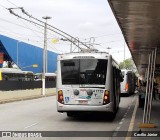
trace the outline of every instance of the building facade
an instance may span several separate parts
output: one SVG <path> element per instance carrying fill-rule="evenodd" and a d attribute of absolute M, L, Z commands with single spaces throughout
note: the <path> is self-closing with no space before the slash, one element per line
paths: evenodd
<path fill-rule="evenodd" d="M 43 71 L 43 49 L 39 47 L 17 40 L 1 35 L 0 36 L 0 67 L 3 67 L 4 62 L 6 62 L 8 67 L 12 67 L 14 63 L 15 64 L 21 69 L 25 71 L 31 71 L 35 73 L 42 73 Z M 47 64 L 48 68 L 47 72 L 55 72 L 57 69 L 57 53 L 47 50 Z M 38 67 L 33 67 L 33 63 L 34 64 L 38 65 Z"/>

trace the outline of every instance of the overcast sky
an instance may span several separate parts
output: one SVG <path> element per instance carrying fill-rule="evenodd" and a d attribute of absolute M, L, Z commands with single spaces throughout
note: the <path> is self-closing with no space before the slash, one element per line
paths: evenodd
<path fill-rule="evenodd" d="M 94 40 L 94 47 L 102 51 L 109 51 L 118 62 L 123 61 L 124 57 L 124 45 L 125 47 L 125 58 L 131 57 L 128 48 L 124 42 L 124 38 L 112 12 L 107 0 L 0 0 L 0 34 L 22 41 L 41 47 L 43 47 L 43 40 L 44 28 L 30 23 L 10 14 L 6 8 L 23 7 L 26 12 L 39 19 L 44 21 L 43 16 L 48 16 L 53 17 L 48 20 L 48 25 L 49 24 L 73 36 L 79 38 L 83 42 L 89 42 L 91 37 L 92 44 Z M 55 38 L 60 39 L 62 37 L 54 33 L 55 32 L 48 31 L 48 37 L 47 35 L 48 40 L 47 45 L 48 43 L 48 49 L 59 53 L 70 52 L 70 43 L 59 40 L 56 44 L 52 44 L 52 39 Z M 29 19 L 26 15 L 22 14 L 21 10 L 16 9 L 13 11 L 21 16 L 21 17 Z M 109 47 L 111 49 L 106 49 Z"/>

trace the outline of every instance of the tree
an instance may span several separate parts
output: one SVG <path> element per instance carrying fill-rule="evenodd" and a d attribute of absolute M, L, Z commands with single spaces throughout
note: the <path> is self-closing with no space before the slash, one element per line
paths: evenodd
<path fill-rule="evenodd" d="M 137 69 L 132 58 L 129 58 L 127 59 L 122 62 L 120 62 L 119 67 L 120 65 L 120 69 L 126 69 L 131 70 L 135 73 L 138 78 L 139 75 Z"/>
<path fill-rule="evenodd" d="M 120 69 L 127 69 L 135 71 L 136 69 L 136 67 L 134 63 L 132 58 L 129 58 L 127 59 L 122 62 L 120 62 L 119 67 L 120 65 Z"/>

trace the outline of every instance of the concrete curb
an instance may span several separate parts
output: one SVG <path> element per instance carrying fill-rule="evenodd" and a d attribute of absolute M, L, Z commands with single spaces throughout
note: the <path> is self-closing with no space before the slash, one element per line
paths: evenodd
<path fill-rule="evenodd" d="M 46 97 L 53 96 L 57 95 L 55 93 L 53 94 L 39 95 L 35 95 L 31 96 L 18 98 L 14 98 L 6 100 L 2 100 L 1 99 L 0 104 L 10 103 L 11 102 L 21 101 L 34 99 Z"/>
<path fill-rule="evenodd" d="M 54 96 L 56 92 L 56 88 L 46 88 L 45 91 L 45 95 L 42 95 L 42 89 L 40 88 L 38 89 L 30 89 L 22 90 L 6 91 L 0 91 L 0 104 L 8 103 L 11 102 L 20 101 L 33 99 L 45 97 L 52 96 Z"/>

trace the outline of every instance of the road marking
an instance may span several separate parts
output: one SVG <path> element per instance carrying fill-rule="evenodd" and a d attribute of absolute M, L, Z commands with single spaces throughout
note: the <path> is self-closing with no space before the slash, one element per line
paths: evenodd
<path fill-rule="evenodd" d="M 132 99 L 131 105 L 129 105 L 124 115 L 120 122 L 119 122 L 119 126 L 115 130 L 112 136 L 112 137 L 116 137 L 118 133 L 118 132 L 122 125 L 124 120 L 125 120 L 125 118 L 127 115 L 130 109 L 130 110 L 133 103 L 136 98 L 136 96 L 134 96 L 134 98 Z M 138 106 L 138 99 L 135 106 Z M 135 111 L 135 108 L 134 108 L 134 112 L 136 112 L 137 111 L 137 108 L 136 108 L 136 111 Z M 126 137 L 126 140 L 130 140 L 130 139 L 127 139 L 127 137 Z M 134 126 L 134 122 L 133 122 L 133 126 Z M 132 115 L 132 118 L 133 118 L 133 115 Z M 128 133 L 127 133 L 127 136 L 128 136 Z M 132 129 L 134 128 L 132 127 Z M 135 117 L 134 117 L 135 120 Z M 131 125 L 131 122 L 130 122 Z M 135 114 L 136 114 L 136 113 Z"/>
<path fill-rule="evenodd" d="M 128 131 L 132 131 L 134 126 L 135 119 L 138 106 L 138 97 L 136 101 L 136 102 L 132 116 L 128 130 Z M 131 140 L 131 133 L 128 133 L 126 138 L 124 139 L 127 140 Z"/>
<path fill-rule="evenodd" d="M 35 123 L 33 124 L 32 124 L 28 126 L 27 125 L 24 129 L 30 128 L 31 127 L 39 123 Z"/>
<path fill-rule="evenodd" d="M 112 136 L 112 137 L 116 137 L 119 129 L 120 129 L 120 126 L 116 128 Z"/>
<path fill-rule="evenodd" d="M 116 128 L 115 131 L 118 131 L 120 128 L 120 126 Z"/>
<path fill-rule="evenodd" d="M 126 119 L 124 118 L 123 117 L 121 121 L 124 121 Z"/>

